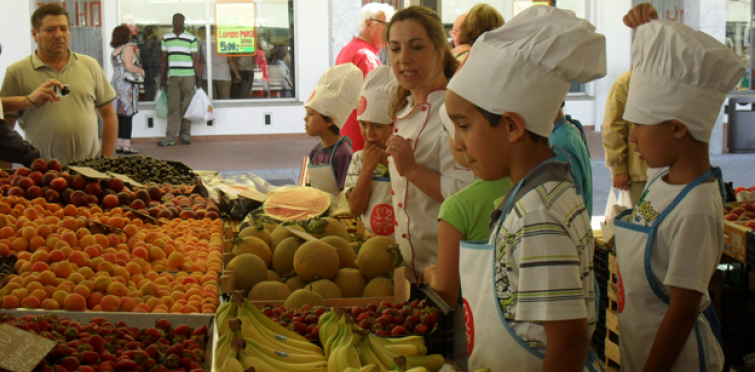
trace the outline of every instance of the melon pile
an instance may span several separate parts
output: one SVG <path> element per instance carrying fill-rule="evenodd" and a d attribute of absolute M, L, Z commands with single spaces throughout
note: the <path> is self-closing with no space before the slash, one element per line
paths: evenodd
<path fill-rule="evenodd" d="M 392 273 L 403 261 L 397 245 L 392 239 L 384 237 L 372 237 L 361 244 L 354 242 L 343 224 L 336 219 L 328 217 L 317 217 L 301 222 L 285 222 L 279 225 L 258 219 L 253 225 L 242 229 L 234 240 L 233 252 L 234 256 L 225 269 L 234 272 L 235 290 L 244 290 L 251 301 L 286 301 L 286 308 L 300 308 L 304 305 L 325 306 L 325 299 L 363 297 L 381 297 L 393 295 Z M 308 233 L 318 240 L 306 241 L 292 233 L 287 227 Z"/>

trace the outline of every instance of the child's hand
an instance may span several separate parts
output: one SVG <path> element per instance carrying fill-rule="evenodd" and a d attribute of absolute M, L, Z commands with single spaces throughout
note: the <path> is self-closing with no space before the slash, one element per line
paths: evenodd
<path fill-rule="evenodd" d="M 374 172 L 384 156 L 385 151 L 377 145 L 371 142 L 366 142 L 366 145 L 363 151 L 364 162 L 363 167 L 363 171 L 369 172 L 370 174 Z"/>
<path fill-rule="evenodd" d="M 401 177 L 405 176 L 407 172 L 412 171 L 417 165 L 411 141 L 397 135 L 394 135 L 388 140 L 386 154 L 392 157 L 392 161 Z"/>

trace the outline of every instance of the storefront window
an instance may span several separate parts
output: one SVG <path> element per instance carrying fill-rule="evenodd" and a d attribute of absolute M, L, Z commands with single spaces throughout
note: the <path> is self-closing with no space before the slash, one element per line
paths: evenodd
<path fill-rule="evenodd" d="M 751 57 L 750 44 L 751 29 L 749 21 L 751 12 L 751 5 L 749 0 L 727 0 L 727 7 L 726 38 L 726 45 L 733 49 L 737 54 L 745 57 L 749 61 Z M 742 89 L 752 89 L 752 85 L 747 77 L 745 77 L 737 88 Z M 750 76 L 751 74 L 745 75 Z"/>
<path fill-rule="evenodd" d="M 103 67 L 103 57 L 104 59 L 102 36 L 102 1 L 86 0 L 48 1 L 31 0 L 32 13 L 42 6 L 48 4 L 56 4 L 65 8 L 69 12 L 70 26 L 70 41 L 69 46 L 72 51 L 95 58 Z"/>
<path fill-rule="evenodd" d="M 256 55 L 245 57 L 220 57 L 216 54 L 214 0 L 176 0 L 158 3 L 151 0 L 120 1 L 120 14 L 123 23 L 134 26 L 136 34 L 133 39 L 136 44 L 141 62 L 145 67 L 146 77 L 141 101 L 153 101 L 159 88 L 161 56 L 160 41 L 164 34 L 172 32 L 172 17 L 176 12 L 185 15 L 185 31 L 198 37 L 199 45 L 198 61 L 202 68 L 202 85 L 206 92 L 215 100 L 235 99 L 240 100 L 279 99 L 293 97 L 295 89 L 293 23 L 293 0 L 256 0 Z"/>

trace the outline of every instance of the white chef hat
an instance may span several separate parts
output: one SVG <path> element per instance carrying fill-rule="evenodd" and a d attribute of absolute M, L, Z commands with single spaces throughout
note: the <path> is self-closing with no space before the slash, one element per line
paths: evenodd
<path fill-rule="evenodd" d="M 605 36 L 594 32 L 595 27 L 587 21 L 575 17 L 560 9 L 543 6 L 534 6 L 525 10 L 499 28 L 482 34 L 473 46 L 466 61 L 459 69 L 449 83 L 448 88 L 468 101 L 489 112 L 499 115 L 509 112 L 517 113 L 525 120 L 526 129 L 540 136 L 549 137 L 561 104 L 565 99 L 572 81 L 583 83 L 603 77 L 606 73 Z"/>
<path fill-rule="evenodd" d="M 445 104 L 442 104 L 440 108 L 440 113 L 441 121 L 445 130 L 449 133 L 449 136 L 453 139 L 455 135 L 455 129 L 454 125 L 447 112 L 447 110 Z"/>
<path fill-rule="evenodd" d="M 667 21 L 653 21 L 637 28 L 633 50 L 633 64 L 626 106 L 623 117 L 626 121 L 648 125 L 655 125 L 674 119 L 684 123 L 694 139 L 703 142 L 709 142 L 711 132 L 727 93 L 735 87 L 744 74 L 747 64 L 744 58 L 738 56 L 723 44 L 708 35 L 677 22 Z"/>
<path fill-rule="evenodd" d="M 328 68 L 323 74 L 305 107 L 309 107 L 321 114 L 333 118 L 335 124 L 339 129 L 343 127 L 345 123 L 357 104 L 361 88 L 363 76 L 363 72 L 352 63 L 346 63 Z"/>
<path fill-rule="evenodd" d="M 393 119 L 390 115 L 390 102 L 397 88 L 398 84 L 390 66 L 379 66 L 366 75 L 358 102 L 357 109 L 357 120 L 370 122 L 378 124 L 393 124 Z"/>

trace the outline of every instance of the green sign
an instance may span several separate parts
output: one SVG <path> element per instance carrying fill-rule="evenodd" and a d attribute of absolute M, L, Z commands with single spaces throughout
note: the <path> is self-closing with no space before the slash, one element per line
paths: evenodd
<path fill-rule="evenodd" d="M 252 2 L 236 2 L 232 3 L 215 3 L 216 45 L 216 54 L 219 56 L 250 56 L 256 54 L 256 33 L 255 26 L 256 22 L 255 11 L 255 4 Z"/>

